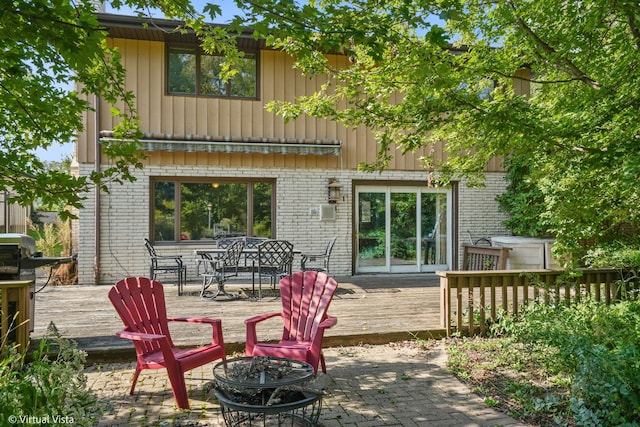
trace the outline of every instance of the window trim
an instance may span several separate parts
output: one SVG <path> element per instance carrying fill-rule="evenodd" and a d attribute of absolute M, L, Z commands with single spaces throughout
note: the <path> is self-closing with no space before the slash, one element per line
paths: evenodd
<path fill-rule="evenodd" d="M 170 96 L 198 97 L 209 98 L 239 100 L 260 100 L 260 49 L 241 49 L 241 51 L 255 56 L 255 63 L 256 68 L 255 73 L 256 77 L 255 86 L 255 96 L 251 97 L 243 96 L 234 96 L 230 94 L 231 85 L 230 81 L 225 83 L 227 95 L 206 94 L 200 93 L 201 87 L 201 63 L 200 59 L 202 55 L 217 56 L 222 55 L 212 55 L 207 53 L 198 45 L 179 43 L 165 43 L 165 68 L 164 72 L 165 76 L 165 95 Z M 188 93 L 174 92 L 170 91 L 170 54 L 172 48 L 179 49 L 185 49 L 192 50 L 196 55 L 196 66 L 195 93 Z"/>
<path fill-rule="evenodd" d="M 225 183 L 234 183 L 251 184 L 249 192 L 251 196 L 247 195 L 247 235 L 252 234 L 253 230 L 253 203 L 249 204 L 253 199 L 253 184 L 260 183 L 267 184 L 271 184 L 271 220 L 272 222 L 270 238 L 275 238 L 276 233 L 276 229 L 277 182 L 276 178 L 256 177 L 219 177 L 213 176 L 209 177 L 169 176 L 152 176 L 149 180 L 149 232 L 150 240 L 155 244 L 185 244 L 189 245 L 198 244 L 211 244 L 211 240 L 180 240 L 181 222 L 181 195 L 180 188 L 182 184 Z M 175 184 L 174 189 L 174 198 L 176 207 L 174 225 L 174 239 L 158 241 L 155 238 L 155 184 L 158 182 L 171 182 Z"/>

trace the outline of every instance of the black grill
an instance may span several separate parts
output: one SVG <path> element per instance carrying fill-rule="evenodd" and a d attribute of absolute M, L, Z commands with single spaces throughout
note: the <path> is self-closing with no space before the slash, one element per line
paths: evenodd
<path fill-rule="evenodd" d="M 35 269 L 42 266 L 53 265 L 74 261 L 75 256 L 69 257 L 43 257 L 41 252 L 37 252 L 35 241 L 31 236 L 19 234 L 0 234 L 0 280 L 35 280 Z"/>
<path fill-rule="evenodd" d="M 72 261 L 77 257 L 43 257 L 41 252 L 37 252 L 35 241 L 31 236 L 20 234 L 0 234 L 0 287 L 3 283 L 10 286 L 15 281 L 31 282 L 29 294 L 29 331 L 33 332 L 35 308 L 35 269 L 42 266 L 51 266 Z M 1 313 L 3 318 L 13 319 L 17 312 L 18 302 L 14 300 L 5 302 L 7 313 Z M 16 330 L 6 331 L 9 341 L 15 341 Z M 4 335 L 0 327 L 0 339 Z"/>

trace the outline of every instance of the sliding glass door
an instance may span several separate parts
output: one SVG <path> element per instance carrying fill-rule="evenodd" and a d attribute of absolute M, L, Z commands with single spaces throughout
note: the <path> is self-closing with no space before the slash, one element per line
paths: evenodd
<path fill-rule="evenodd" d="M 362 186 L 356 188 L 357 240 L 356 273 L 392 272 L 417 272 L 434 271 L 438 269 L 446 269 L 450 259 L 448 238 L 449 220 L 449 192 L 420 187 L 395 187 L 391 186 L 379 187 Z"/>

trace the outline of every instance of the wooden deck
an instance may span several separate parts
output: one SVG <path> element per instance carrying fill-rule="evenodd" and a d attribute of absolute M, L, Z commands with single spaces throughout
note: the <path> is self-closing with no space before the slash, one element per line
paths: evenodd
<path fill-rule="evenodd" d="M 440 324 L 440 297 L 439 278 L 434 274 L 414 274 L 410 275 L 377 275 L 337 277 L 339 288 L 328 312 L 338 318 L 338 324 L 325 335 L 325 346 L 351 345 L 361 343 L 377 344 L 418 337 L 442 336 L 444 330 Z M 114 336 L 115 332 L 122 328 L 122 324 L 107 297 L 109 286 L 95 286 L 80 285 L 74 286 L 46 287 L 36 294 L 34 331 L 31 336 L 34 342 L 44 335 L 48 325 L 53 322 L 63 337 L 75 340 L 80 348 L 88 352 L 91 360 L 111 359 L 119 355 L 133 353 L 133 347 L 128 341 Z M 177 317 L 214 317 L 222 319 L 224 339 L 229 353 L 244 350 L 245 332 L 244 319 L 257 314 L 280 311 L 280 299 L 274 295 L 266 296 L 259 301 L 245 297 L 235 300 L 228 300 L 224 296 L 212 301 L 199 298 L 199 283 L 191 282 L 185 288 L 185 295 L 178 297 L 176 286 L 169 284 L 165 286 L 168 316 Z M 179 345 L 201 344 L 210 340 L 210 331 L 204 326 L 189 324 L 176 324 L 172 332 L 174 341 Z M 281 325 L 276 322 L 266 323 L 257 331 L 261 340 L 280 338 Z M 252 289 L 250 279 L 229 281 L 226 287 L 228 292 L 235 293 Z"/>

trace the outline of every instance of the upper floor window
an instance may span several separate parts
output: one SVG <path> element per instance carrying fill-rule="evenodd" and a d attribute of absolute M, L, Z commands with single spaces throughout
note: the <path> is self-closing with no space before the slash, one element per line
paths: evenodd
<path fill-rule="evenodd" d="M 168 51 L 168 94 L 183 94 L 240 98 L 257 98 L 257 85 L 258 77 L 257 54 L 245 52 L 237 73 L 225 83 L 220 76 L 223 60 L 222 56 L 210 55 L 195 47 L 187 47 L 169 46 Z"/>

